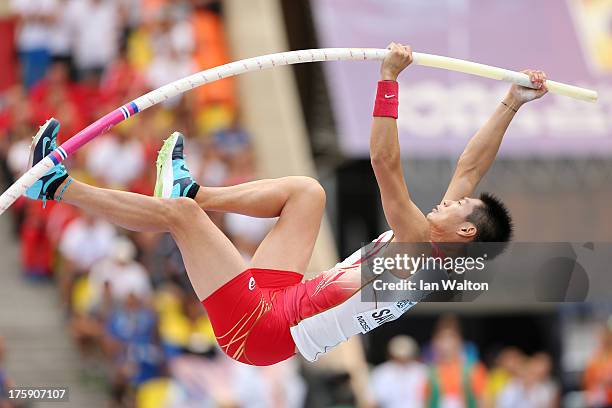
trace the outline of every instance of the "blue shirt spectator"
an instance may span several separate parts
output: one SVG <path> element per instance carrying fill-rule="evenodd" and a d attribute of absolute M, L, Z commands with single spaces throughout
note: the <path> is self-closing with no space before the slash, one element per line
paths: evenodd
<path fill-rule="evenodd" d="M 129 363 L 135 365 L 137 369 L 130 382 L 137 385 L 158 375 L 163 356 L 158 345 L 157 324 L 157 316 L 153 311 L 141 305 L 135 296 L 131 295 L 123 306 L 116 309 L 111 313 L 107 323 L 107 334 L 121 345 L 114 357 L 117 364 Z"/>

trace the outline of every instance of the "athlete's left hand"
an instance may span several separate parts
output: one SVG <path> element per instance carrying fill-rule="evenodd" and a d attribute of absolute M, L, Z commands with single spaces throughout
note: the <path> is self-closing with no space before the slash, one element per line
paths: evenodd
<path fill-rule="evenodd" d="M 387 47 L 390 51 L 385 57 L 381 65 L 381 80 L 389 80 L 396 81 L 400 73 L 413 62 L 412 50 L 409 45 L 404 46 L 404 45 L 397 43 L 392 43 Z"/>
<path fill-rule="evenodd" d="M 524 70 L 520 72 L 527 74 L 529 76 L 530 80 L 536 87 L 536 89 L 525 87 L 515 84 L 512 85 L 507 96 L 511 98 L 515 108 L 519 107 L 523 104 L 540 98 L 548 92 L 546 85 L 547 76 L 545 72 L 537 70 Z"/>

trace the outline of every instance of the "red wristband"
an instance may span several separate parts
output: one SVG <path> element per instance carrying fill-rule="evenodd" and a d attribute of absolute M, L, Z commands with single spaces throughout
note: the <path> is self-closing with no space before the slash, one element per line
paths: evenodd
<path fill-rule="evenodd" d="M 378 117 L 392 117 L 396 119 L 398 118 L 398 107 L 399 105 L 398 98 L 399 89 L 397 81 L 381 81 L 378 82 L 376 98 L 374 107 L 373 116 Z"/>

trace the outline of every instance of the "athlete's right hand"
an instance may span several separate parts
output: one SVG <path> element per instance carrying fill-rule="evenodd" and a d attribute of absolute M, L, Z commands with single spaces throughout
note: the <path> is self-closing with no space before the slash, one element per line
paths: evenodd
<path fill-rule="evenodd" d="M 398 43 L 392 43 L 387 47 L 390 51 L 385 57 L 381 66 L 381 80 L 391 80 L 396 81 L 400 73 L 408 66 L 412 63 L 413 59 L 411 46 L 404 46 Z"/>
<path fill-rule="evenodd" d="M 520 72 L 528 75 L 531 82 L 536 88 L 534 89 L 513 84 L 510 89 L 507 97 L 512 101 L 515 108 L 519 107 L 525 103 L 538 99 L 545 95 L 548 91 L 546 84 L 547 76 L 545 72 L 538 70 L 532 70 L 528 69 Z"/>

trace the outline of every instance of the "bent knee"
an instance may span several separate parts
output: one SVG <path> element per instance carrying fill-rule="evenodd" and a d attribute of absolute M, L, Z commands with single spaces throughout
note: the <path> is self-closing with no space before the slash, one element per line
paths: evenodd
<path fill-rule="evenodd" d="M 205 213 L 193 199 L 183 197 L 173 199 L 167 199 L 163 200 L 164 206 L 164 211 L 167 218 L 167 222 L 170 227 L 177 226 L 192 221 L 194 216 L 200 216 Z"/>
<path fill-rule="evenodd" d="M 324 189 L 319 182 L 319 181 L 314 178 L 305 176 L 292 176 L 292 180 L 296 193 L 299 195 L 307 197 L 308 201 L 317 207 L 324 208 L 326 200 L 326 194 Z"/>

